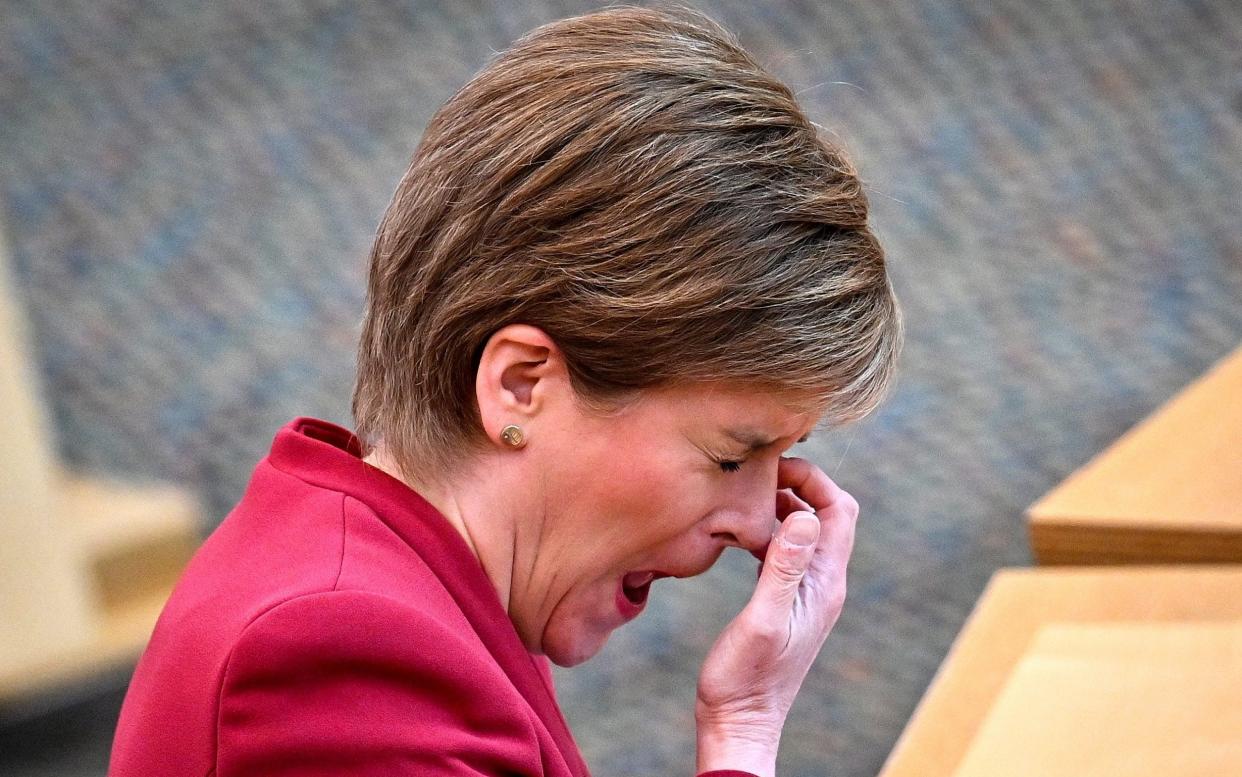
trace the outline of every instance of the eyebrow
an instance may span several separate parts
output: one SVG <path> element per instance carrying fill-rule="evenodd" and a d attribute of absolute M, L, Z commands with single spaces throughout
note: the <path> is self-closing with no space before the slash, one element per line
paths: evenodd
<path fill-rule="evenodd" d="M 752 452 L 768 446 L 776 442 L 776 439 L 769 438 L 756 431 L 749 429 L 726 429 L 725 432 L 731 438 L 744 445 L 748 446 L 748 451 Z M 811 436 L 809 432 L 796 441 L 799 443 L 805 442 Z"/>

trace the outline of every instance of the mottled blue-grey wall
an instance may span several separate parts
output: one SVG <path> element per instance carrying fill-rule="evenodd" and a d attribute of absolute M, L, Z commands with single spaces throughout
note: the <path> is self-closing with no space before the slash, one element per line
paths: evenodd
<path fill-rule="evenodd" d="M 722 21 L 798 91 L 811 116 L 851 148 L 867 184 L 907 317 L 908 345 L 897 390 L 871 420 L 805 446 L 864 506 L 847 607 L 792 716 L 783 742 L 783 775 L 874 775 L 989 575 L 997 566 L 1029 563 L 1021 509 L 1242 340 L 1242 7 L 1233 2 L 891 0 L 887 2 L 722 2 L 694 3 Z M 182 481 L 202 494 L 214 524 L 236 499 L 276 428 L 300 413 L 346 422 L 366 249 L 373 229 L 428 117 L 491 53 L 540 22 L 594 7 L 577 2 L 299 3 L 93 2 L 0 3 L 0 208 L 63 457 L 83 469 Z M 657 585 L 652 608 L 590 665 L 559 675 L 565 708 L 599 775 L 691 774 L 693 675 L 713 636 L 744 600 L 754 572 L 748 559 L 730 557 L 699 582 Z M 101 773 L 111 720 L 63 728 L 64 740 L 46 751 L 12 737 L 0 746 L 0 772 L 15 774 Z"/>

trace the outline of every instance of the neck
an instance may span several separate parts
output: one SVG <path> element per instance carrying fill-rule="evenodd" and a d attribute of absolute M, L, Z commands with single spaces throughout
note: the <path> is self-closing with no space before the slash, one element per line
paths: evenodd
<path fill-rule="evenodd" d="M 478 561 L 495 589 L 505 612 L 510 611 L 515 561 L 517 515 L 511 511 L 514 506 L 503 495 L 513 492 L 501 478 L 479 476 L 480 472 L 490 469 L 487 461 L 479 461 L 454 477 L 434 480 L 419 480 L 405 474 L 380 444 L 363 460 L 404 483 L 440 512 L 459 534 Z"/>

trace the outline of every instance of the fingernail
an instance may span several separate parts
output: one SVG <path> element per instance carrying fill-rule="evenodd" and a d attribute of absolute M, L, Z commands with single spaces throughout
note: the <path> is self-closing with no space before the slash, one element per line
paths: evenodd
<path fill-rule="evenodd" d="M 800 512 L 792 514 L 785 520 L 786 527 L 782 538 L 788 543 L 797 546 L 807 546 L 813 544 L 817 539 L 819 528 L 819 519 L 809 514 Z"/>

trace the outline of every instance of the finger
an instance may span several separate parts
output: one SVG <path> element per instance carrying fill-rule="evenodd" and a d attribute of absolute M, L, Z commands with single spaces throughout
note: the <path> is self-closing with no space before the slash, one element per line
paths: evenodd
<path fill-rule="evenodd" d="M 777 521 L 782 521 L 791 513 L 799 510 L 814 513 L 814 509 L 787 489 L 776 491 L 776 503 L 775 516 Z M 765 559 L 768 546 L 758 549 L 751 549 L 750 552 L 760 563 L 757 569 L 759 575 L 762 571 L 762 564 Z"/>
<path fill-rule="evenodd" d="M 776 516 L 777 520 L 782 520 L 791 513 L 799 510 L 809 512 L 814 512 L 814 508 L 796 495 L 790 489 L 783 489 L 776 492 Z"/>
<path fill-rule="evenodd" d="M 813 507 L 816 512 L 838 505 L 846 506 L 853 501 L 845 491 L 838 486 L 818 467 L 806 460 L 796 457 L 783 457 L 778 464 L 777 489 L 790 489 L 798 497 Z"/>
<path fill-rule="evenodd" d="M 808 574 L 816 578 L 817 588 L 824 590 L 831 590 L 836 587 L 843 587 L 848 565 L 855 542 L 857 520 L 848 513 L 822 519 L 816 552 L 810 561 Z"/>
<path fill-rule="evenodd" d="M 843 509 L 830 511 L 823 517 L 816 550 L 804 576 L 804 586 L 808 608 L 824 616 L 823 626 L 830 628 L 842 610 L 846 599 L 848 566 L 854 545 L 857 522 L 857 508 L 853 510 Z"/>
<path fill-rule="evenodd" d="M 853 550 L 859 506 L 853 497 L 834 483 L 822 470 L 808 461 L 794 457 L 781 459 L 778 469 L 778 487 L 791 489 L 801 498 L 817 506 L 816 513 L 822 521 L 817 550 L 808 566 L 807 576 L 808 601 L 814 609 L 829 616 L 826 622 L 830 625 L 843 607 L 847 585 L 847 568 Z"/>
<path fill-rule="evenodd" d="M 822 523 L 813 513 L 799 511 L 789 515 L 782 524 L 769 546 L 751 602 L 760 612 L 764 618 L 782 624 L 786 623 L 798 594 L 799 586 L 815 554 Z"/>

